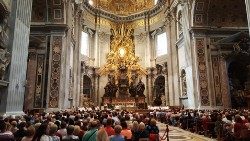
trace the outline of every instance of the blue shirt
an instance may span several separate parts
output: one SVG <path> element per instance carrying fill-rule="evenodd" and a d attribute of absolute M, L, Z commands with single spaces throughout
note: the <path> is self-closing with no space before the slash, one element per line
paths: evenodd
<path fill-rule="evenodd" d="M 112 137 L 111 135 L 110 141 L 125 141 L 124 137 L 121 135 L 113 135 Z"/>

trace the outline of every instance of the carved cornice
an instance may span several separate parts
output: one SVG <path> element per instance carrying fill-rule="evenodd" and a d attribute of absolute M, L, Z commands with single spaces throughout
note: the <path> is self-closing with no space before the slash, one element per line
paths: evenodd
<path fill-rule="evenodd" d="M 205 26 L 201 27 L 191 27 L 190 31 L 189 29 L 190 34 L 194 37 L 203 37 L 209 34 L 210 35 L 215 34 L 213 35 L 219 34 L 217 35 L 222 35 L 229 34 L 229 35 L 237 33 L 241 31 L 248 31 L 248 28 L 245 27 L 241 28 L 236 27 L 238 28 L 230 27 L 232 28 L 222 27 L 220 28 L 208 26 Z"/>
<path fill-rule="evenodd" d="M 9 83 L 9 82 L 1 80 L 0 81 L 0 88 L 5 87 L 7 87 Z"/>

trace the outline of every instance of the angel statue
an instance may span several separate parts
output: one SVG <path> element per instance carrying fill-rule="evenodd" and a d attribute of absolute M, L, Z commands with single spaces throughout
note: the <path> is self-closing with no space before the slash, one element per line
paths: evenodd
<path fill-rule="evenodd" d="M 0 48 L 0 80 L 3 80 L 5 75 L 6 69 L 8 66 L 10 62 L 10 58 L 11 56 L 9 52 L 8 53 L 7 49 Z"/>

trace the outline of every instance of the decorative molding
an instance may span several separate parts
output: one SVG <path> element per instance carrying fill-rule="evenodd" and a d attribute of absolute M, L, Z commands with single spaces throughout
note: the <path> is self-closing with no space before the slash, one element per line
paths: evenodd
<path fill-rule="evenodd" d="M 7 87 L 9 83 L 9 82 L 1 80 L 0 81 L 0 88 L 3 87 Z"/>
<path fill-rule="evenodd" d="M 205 39 L 203 38 L 196 38 L 197 57 L 198 68 L 199 76 L 199 86 L 200 92 L 201 106 L 209 106 L 210 104 L 209 96 L 208 85 L 207 67 L 206 60 L 206 56 L 205 51 L 206 47 L 205 46 Z"/>
<path fill-rule="evenodd" d="M 45 55 L 43 54 L 38 54 L 37 57 L 37 62 L 36 77 L 36 82 L 34 100 L 34 108 L 43 108 L 43 84 L 44 78 L 43 80 L 44 70 L 44 65 Z"/>
<path fill-rule="evenodd" d="M 62 42 L 62 37 L 60 36 L 53 36 L 52 39 L 52 52 L 51 69 L 50 86 L 49 99 L 49 103 L 48 107 L 51 108 L 58 108 L 59 104 L 59 99 L 60 81 L 61 64 L 61 60 Z"/>

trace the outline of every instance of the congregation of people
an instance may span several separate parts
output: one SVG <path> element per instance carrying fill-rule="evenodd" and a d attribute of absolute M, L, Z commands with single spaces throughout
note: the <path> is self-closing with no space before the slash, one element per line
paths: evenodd
<path fill-rule="evenodd" d="M 236 110 L 232 109 L 224 110 L 196 110 L 174 109 L 168 109 L 166 110 L 159 110 L 149 111 L 143 114 L 141 113 L 135 113 L 119 110 L 104 110 L 64 111 L 48 113 L 41 113 L 27 114 L 23 116 L 16 116 L 0 117 L 0 141 L 141 141 L 145 139 L 147 141 L 156 141 L 161 140 L 159 133 L 159 129 L 156 122 L 158 121 L 171 126 L 176 126 L 190 132 L 206 136 L 207 137 L 223 141 L 250 141 L 250 110 Z"/>
<path fill-rule="evenodd" d="M 201 135 L 221 141 L 250 141 L 250 111 L 245 109 L 239 110 L 234 109 L 220 110 L 185 110 L 181 109 L 173 110 L 174 109 L 166 111 L 156 111 L 156 116 L 158 120 L 162 122 L 173 126 L 177 126 L 187 131 Z"/>
<path fill-rule="evenodd" d="M 156 121 L 153 116 L 146 114 L 131 113 L 124 111 L 101 110 L 103 111 L 95 110 L 91 110 L 89 111 L 66 111 L 47 113 L 41 113 L 27 114 L 23 116 L 14 116 L 0 117 L 0 141 L 140 141 L 144 139 L 149 141 L 155 141 L 159 139 L 159 129 L 156 125 Z"/>

